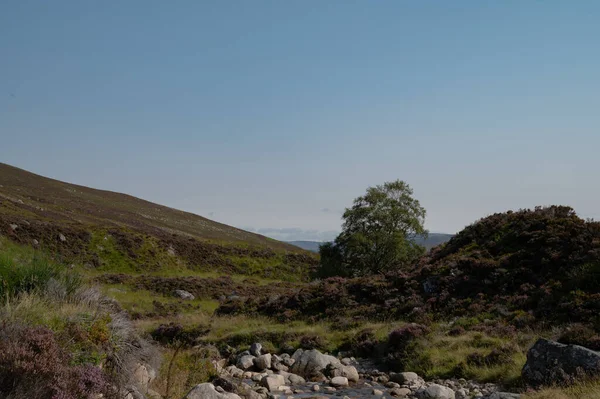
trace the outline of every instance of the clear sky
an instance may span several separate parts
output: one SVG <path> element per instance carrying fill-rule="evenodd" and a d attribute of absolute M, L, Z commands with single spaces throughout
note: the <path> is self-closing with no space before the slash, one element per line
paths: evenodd
<path fill-rule="evenodd" d="M 581 216 L 600 218 L 600 22 L 600 1 L 366 1 L 171 1 L 3 0 L 0 4 L 0 161 L 65 181 L 126 193 L 199 214 L 232 225 L 261 231 L 280 239 L 325 239 L 340 228 L 340 212 L 369 186 L 398 178 L 407 181 L 428 212 L 427 227 L 433 231 L 451 233 L 492 212 L 551 204 L 572 205 Z"/>

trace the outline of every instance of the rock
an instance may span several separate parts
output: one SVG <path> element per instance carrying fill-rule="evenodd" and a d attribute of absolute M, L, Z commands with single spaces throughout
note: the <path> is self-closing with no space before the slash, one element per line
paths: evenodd
<path fill-rule="evenodd" d="M 352 360 L 349 358 L 343 358 L 342 360 L 341 358 L 341 363 L 346 366 L 348 366 L 352 365 Z"/>
<path fill-rule="evenodd" d="M 317 384 L 315 384 L 311 387 L 312 391 L 317 392 L 321 391 L 320 390 L 320 386 Z"/>
<path fill-rule="evenodd" d="M 63 242 L 67 241 L 66 237 L 61 233 L 59 233 L 58 237 L 61 242 Z"/>
<path fill-rule="evenodd" d="M 522 375 L 524 382 L 536 388 L 545 385 L 560 385 L 571 384 L 580 378 L 600 376 L 600 353 L 588 349 L 577 345 L 566 345 L 541 338 L 534 345 L 527 353 L 527 361 L 522 370 Z"/>
<path fill-rule="evenodd" d="M 348 378 L 340 376 L 338 376 L 331 379 L 330 384 L 333 387 L 344 387 L 349 385 Z"/>
<path fill-rule="evenodd" d="M 416 396 L 420 399 L 455 399 L 455 392 L 451 389 L 447 387 L 437 384 L 433 384 L 428 387 L 417 390 Z"/>
<path fill-rule="evenodd" d="M 412 372 L 404 372 L 400 373 L 390 373 L 389 377 L 391 381 L 398 383 L 402 385 L 412 385 L 418 383 L 420 380 L 420 378 L 416 373 Z"/>
<path fill-rule="evenodd" d="M 396 387 L 398 388 L 392 388 L 389 392 L 390 395 L 396 397 L 402 398 L 407 396 L 412 392 L 410 389 L 406 388 L 402 388 Z"/>
<path fill-rule="evenodd" d="M 33 239 L 32 242 L 34 246 L 35 246 L 39 245 L 39 241 L 37 239 Z"/>
<path fill-rule="evenodd" d="M 254 358 L 253 361 L 255 367 L 259 370 L 263 370 L 270 369 L 271 367 L 271 354 L 265 354 Z"/>
<path fill-rule="evenodd" d="M 400 386 L 401 385 L 395 382 L 390 381 L 383 385 L 387 388 L 399 388 Z"/>
<path fill-rule="evenodd" d="M 295 361 L 294 362 L 289 369 L 294 373 L 304 376 L 310 376 L 325 369 L 330 364 L 341 364 L 338 359 L 330 355 L 325 355 L 315 349 L 307 350 L 298 349 L 291 358 Z"/>
<path fill-rule="evenodd" d="M 133 378 L 134 383 L 145 392 L 147 391 L 150 383 L 155 379 L 156 373 L 150 366 L 144 364 L 138 363 L 134 369 Z"/>
<path fill-rule="evenodd" d="M 372 392 L 373 395 L 376 396 L 383 396 L 384 392 L 378 389 L 373 389 Z"/>
<path fill-rule="evenodd" d="M 459 388 L 455 393 L 455 395 L 456 399 L 468 399 L 469 397 L 469 392 L 464 388 Z"/>
<path fill-rule="evenodd" d="M 180 290 L 178 289 L 174 291 L 174 295 L 179 298 L 185 300 L 191 300 L 195 299 L 195 296 L 189 292 L 184 290 Z"/>
<path fill-rule="evenodd" d="M 487 398 L 490 399 L 520 399 L 520 395 L 515 393 L 501 392 L 494 392 Z"/>
<path fill-rule="evenodd" d="M 14 224 L 10 224 L 10 226 L 11 230 L 16 231 L 18 229 L 18 225 Z"/>
<path fill-rule="evenodd" d="M 324 386 L 324 390 L 329 393 L 335 392 L 338 390 L 334 387 L 330 386 L 326 386 L 325 388 Z M 341 378 L 343 377 L 338 377 Z"/>
<path fill-rule="evenodd" d="M 217 388 L 221 387 L 224 391 L 229 392 L 235 392 L 236 390 L 236 385 L 231 381 L 225 378 L 221 377 L 218 377 L 213 380 L 213 385 Z"/>
<path fill-rule="evenodd" d="M 255 357 L 251 355 L 244 355 L 239 358 L 237 362 L 237 367 L 243 370 L 247 370 L 251 368 L 254 364 L 254 361 Z"/>
<path fill-rule="evenodd" d="M 285 381 L 284 376 L 280 375 L 273 374 L 273 375 L 266 376 L 262 378 L 260 382 L 262 386 L 266 388 L 271 392 L 277 391 L 280 386 L 284 386 L 285 385 Z"/>
<path fill-rule="evenodd" d="M 349 381 L 355 382 L 359 382 L 359 374 L 357 370 L 354 366 L 345 366 L 340 363 L 330 363 L 325 369 L 324 374 L 329 377 L 336 377 L 338 376 L 347 377 Z"/>
<path fill-rule="evenodd" d="M 250 354 L 257 357 L 261 355 L 262 347 L 263 346 L 259 343 L 253 343 L 250 348 Z"/>
<path fill-rule="evenodd" d="M 204 384 L 199 384 L 192 388 L 188 393 L 183 399 L 242 399 L 236 394 L 227 392 L 221 393 L 216 390 L 214 385 L 210 383 L 202 383 Z"/>

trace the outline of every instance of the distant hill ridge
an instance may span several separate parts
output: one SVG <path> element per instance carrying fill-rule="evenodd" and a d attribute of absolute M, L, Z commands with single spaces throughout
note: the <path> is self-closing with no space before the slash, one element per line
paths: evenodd
<path fill-rule="evenodd" d="M 102 270 L 121 271 L 136 271 L 180 269 L 209 270 L 292 279 L 305 275 L 316 259 L 296 246 L 210 220 L 201 216 L 167 207 L 124 194 L 76 185 L 40 176 L 12 166 L 0 163 L 0 233 L 19 243 L 37 246 L 59 254 L 69 261 L 80 261 Z"/>
<path fill-rule="evenodd" d="M 428 238 L 418 237 L 415 240 L 418 244 L 423 246 L 428 249 L 430 249 L 448 241 L 454 236 L 453 234 L 437 233 L 429 233 Z M 319 252 L 319 246 L 325 242 L 318 241 L 287 241 L 291 244 L 312 252 Z"/>

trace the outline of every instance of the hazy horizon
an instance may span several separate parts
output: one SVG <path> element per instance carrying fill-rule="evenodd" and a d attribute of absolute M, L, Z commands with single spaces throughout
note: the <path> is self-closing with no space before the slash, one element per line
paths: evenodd
<path fill-rule="evenodd" d="M 570 205 L 584 218 L 599 218 L 600 189 L 594 182 L 600 163 L 595 151 L 599 148 L 600 60 L 595 39 L 600 36 L 600 2 L 494 2 L 410 3 L 386 1 L 379 3 L 334 1 L 323 3 L 258 1 L 252 3 L 131 1 L 126 3 L 85 3 L 72 0 L 51 2 L 9 1 L 0 5 L 0 46 L 3 50 L 0 66 L 0 161 L 61 181 L 124 193 L 197 214 L 230 225 L 289 240 L 329 240 L 340 228 L 341 212 L 370 186 L 397 179 L 408 181 L 427 213 L 426 227 L 432 232 L 453 233 L 491 213 L 550 204 Z"/>

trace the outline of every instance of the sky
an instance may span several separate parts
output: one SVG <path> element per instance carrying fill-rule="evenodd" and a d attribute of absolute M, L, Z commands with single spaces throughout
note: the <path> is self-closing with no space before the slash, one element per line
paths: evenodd
<path fill-rule="evenodd" d="M 581 217 L 600 218 L 599 156 L 600 140 L 600 1 L 396 1 L 278 1 L 169 1 L 5 0 L 0 3 L 0 161 L 63 181 L 126 193 L 280 239 L 329 240 L 340 230 L 341 214 L 368 187 L 399 178 L 409 183 L 427 212 L 426 227 L 433 232 L 454 233 L 478 219 L 495 212 L 553 204 L 572 205 Z"/>

